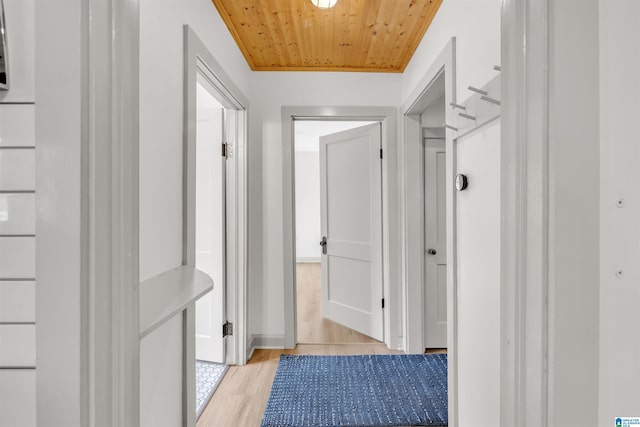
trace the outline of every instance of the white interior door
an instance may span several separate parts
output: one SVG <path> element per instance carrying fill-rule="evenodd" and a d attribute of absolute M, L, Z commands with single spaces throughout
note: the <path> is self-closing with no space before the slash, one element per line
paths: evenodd
<path fill-rule="evenodd" d="M 323 239 L 327 238 L 322 257 L 322 314 L 327 318 L 378 340 L 383 341 L 383 321 L 382 242 L 381 139 L 381 123 L 369 125 L 337 133 L 320 138 L 321 210 L 321 228 Z"/>
<path fill-rule="evenodd" d="M 225 363 L 225 342 L 222 336 L 222 328 L 225 318 L 224 306 L 226 283 L 226 238 L 225 191 L 226 159 L 222 155 L 222 144 L 224 140 L 224 110 L 207 88 L 205 83 L 200 81 L 197 85 L 196 163 L 196 268 L 212 277 L 214 284 L 212 291 L 196 302 L 196 359 L 221 363 Z"/>
<path fill-rule="evenodd" d="M 458 413 L 460 426 L 493 426 L 500 415 L 499 403 L 500 377 L 500 213 L 501 206 L 500 156 L 500 119 L 488 124 L 457 140 L 456 147 L 457 173 L 467 175 L 468 187 L 462 191 L 456 191 L 457 267 L 457 289 L 458 337 L 457 341 L 458 367 Z"/>
<path fill-rule="evenodd" d="M 425 225 L 425 304 L 425 348 L 447 348 L 447 285 L 446 224 L 446 158 L 445 139 L 433 136 L 426 136 L 424 142 L 424 153 Z"/>

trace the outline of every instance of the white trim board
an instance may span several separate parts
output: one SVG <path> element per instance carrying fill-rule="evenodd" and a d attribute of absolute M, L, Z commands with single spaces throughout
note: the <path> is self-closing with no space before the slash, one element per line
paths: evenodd
<path fill-rule="evenodd" d="M 253 334 L 252 334 L 248 341 L 246 359 L 250 360 L 255 350 L 260 349 L 280 349 L 284 348 L 285 339 L 284 335 Z"/>
<path fill-rule="evenodd" d="M 399 320 L 401 316 L 400 262 L 399 223 L 397 180 L 397 133 L 396 129 L 397 111 L 392 107 L 304 107 L 284 106 L 282 111 L 283 211 L 283 256 L 285 324 L 285 348 L 295 348 L 297 334 L 295 310 L 295 229 L 294 216 L 295 202 L 293 180 L 294 174 L 293 147 L 294 137 L 293 120 L 321 120 L 380 121 L 382 125 L 383 163 L 383 258 L 384 273 L 383 278 L 386 307 L 384 315 L 384 330 L 385 344 L 390 348 L 396 349 L 401 348 L 402 329 Z"/>
<path fill-rule="evenodd" d="M 297 263 L 321 263 L 321 258 L 317 257 L 297 257 L 296 260 Z"/>

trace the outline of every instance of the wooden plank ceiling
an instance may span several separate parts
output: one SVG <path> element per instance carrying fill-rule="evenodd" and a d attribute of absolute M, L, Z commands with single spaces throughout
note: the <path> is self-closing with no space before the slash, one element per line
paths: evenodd
<path fill-rule="evenodd" d="M 337 5 L 330 9 L 318 9 L 308 0 L 212 0 L 251 68 L 257 71 L 357 71 L 384 72 L 401 72 L 405 69 L 443 0 L 338 0 Z"/>

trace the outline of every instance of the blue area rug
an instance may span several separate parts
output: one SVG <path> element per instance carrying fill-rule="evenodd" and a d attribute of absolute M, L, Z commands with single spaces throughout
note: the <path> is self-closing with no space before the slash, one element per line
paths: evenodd
<path fill-rule="evenodd" d="M 348 356 L 319 356 L 285 355 L 281 356 L 262 423 L 262 427 L 311 427 L 356 426 L 362 427 L 385 426 L 448 426 L 447 373 L 447 356 L 443 354 L 427 355 L 370 355 Z"/>
<path fill-rule="evenodd" d="M 196 419 L 199 418 L 217 388 L 221 382 L 228 368 L 226 365 L 206 361 L 196 360 Z"/>

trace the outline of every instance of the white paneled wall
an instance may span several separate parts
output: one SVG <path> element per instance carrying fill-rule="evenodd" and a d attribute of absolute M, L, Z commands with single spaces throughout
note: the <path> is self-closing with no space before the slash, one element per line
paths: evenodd
<path fill-rule="evenodd" d="M 35 426 L 36 333 L 35 316 L 35 168 L 34 107 L 33 103 L 10 104 L 0 104 L 0 427 L 26 427 Z"/>
<path fill-rule="evenodd" d="M 35 129 L 33 120 L 34 108 L 33 104 L 0 104 L 0 147 L 35 147 Z"/>
<path fill-rule="evenodd" d="M 0 191 L 32 191 L 35 187 L 35 169 L 34 167 L 35 157 L 34 149 L 17 148 L 3 148 L 0 152 Z"/>
<path fill-rule="evenodd" d="M 35 370 L 31 369 L 13 369 L 11 370 L 0 370 L 0 426 L 5 427 L 11 427 L 36 426 L 35 395 L 35 389 L 36 383 Z"/>

